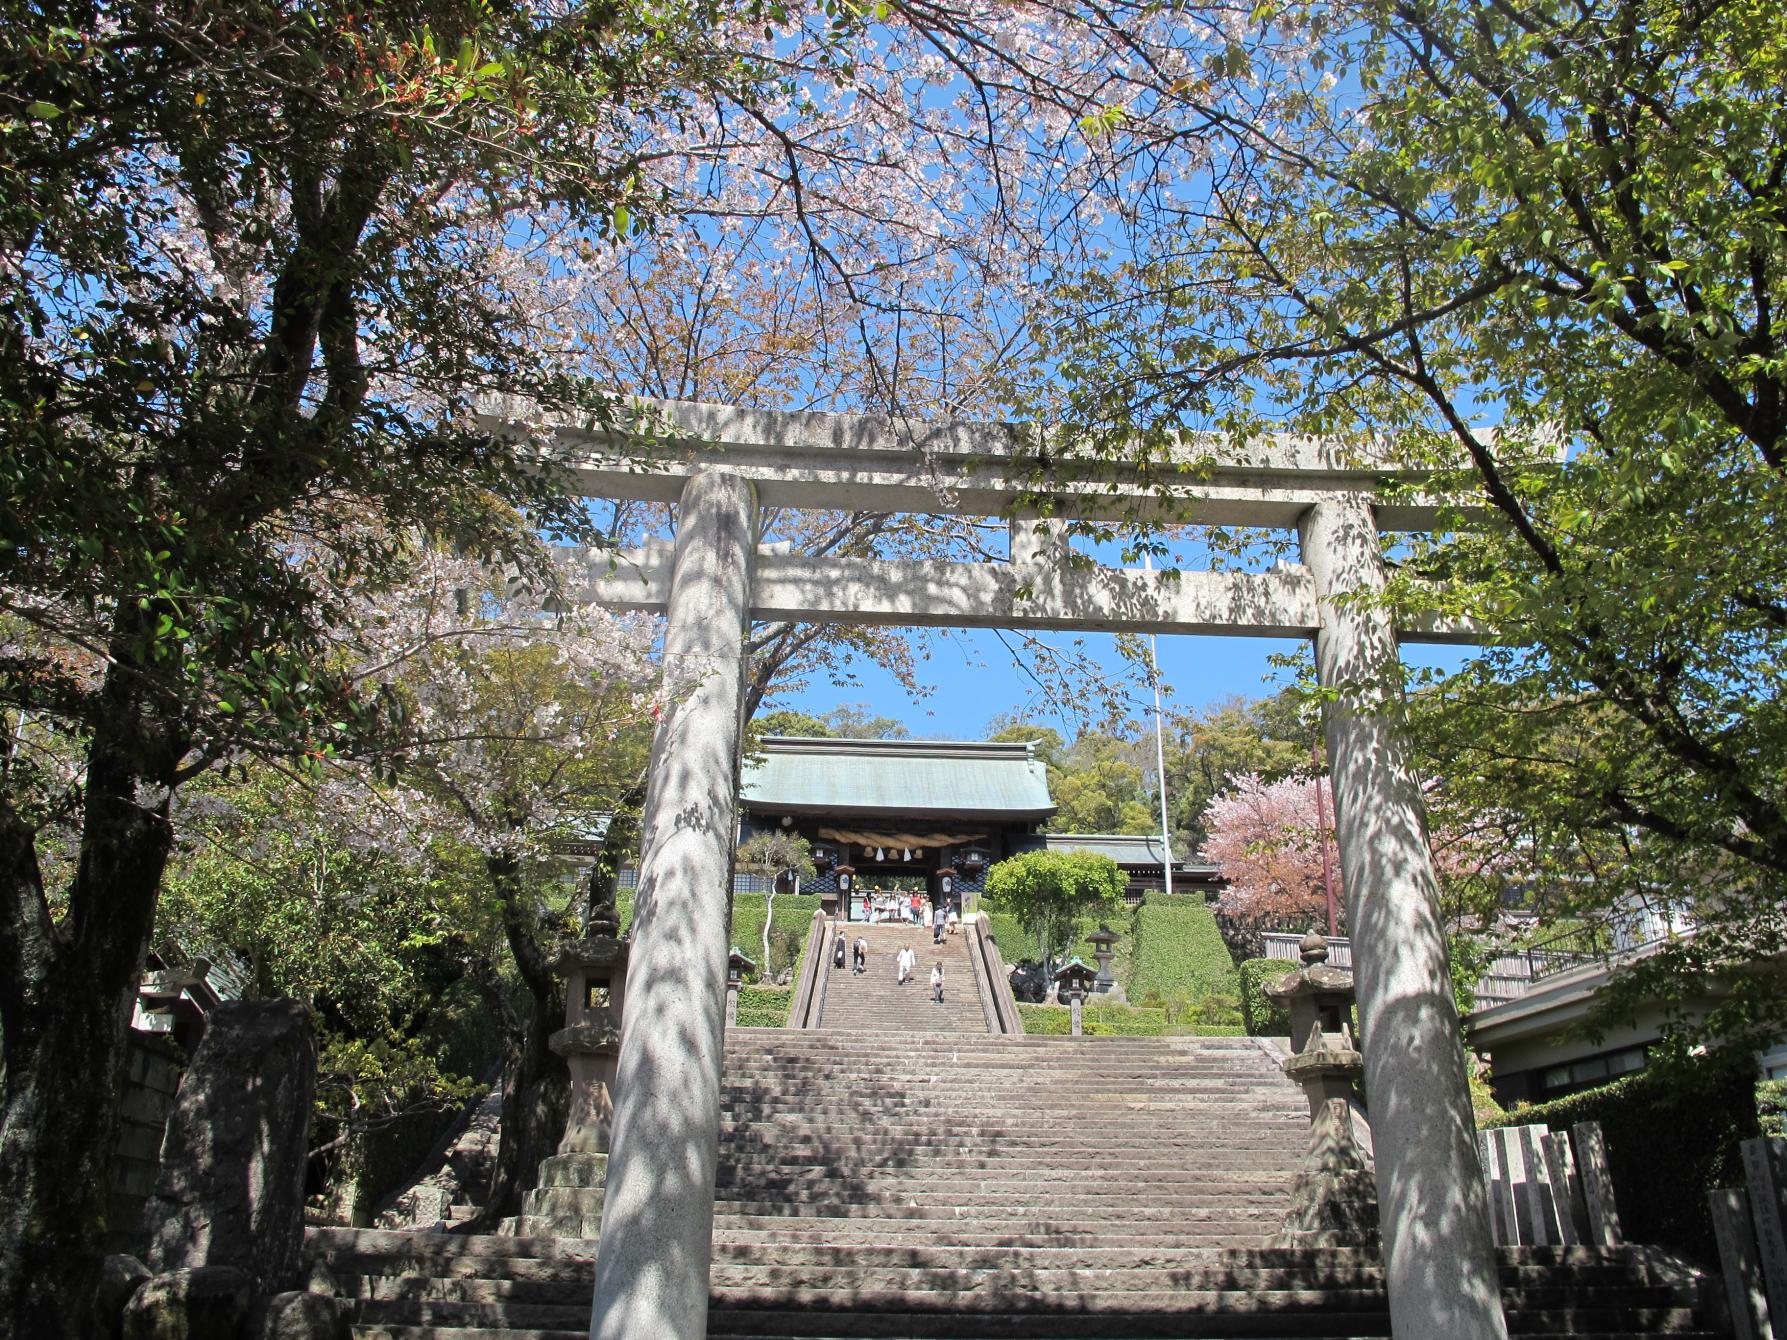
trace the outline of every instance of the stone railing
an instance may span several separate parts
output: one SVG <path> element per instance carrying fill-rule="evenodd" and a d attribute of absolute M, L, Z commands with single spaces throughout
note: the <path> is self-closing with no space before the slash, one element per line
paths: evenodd
<path fill-rule="evenodd" d="M 988 918 L 984 914 L 974 913 L 963 919 L 963 932 L 969 937 L 968 946 L 972 967 L 981 989 L 981 998 L 987 1009 L 989 1031 L 1001 1035 L 1024 1036 L 1025 1030 L 997 942 L 991 931 Z"/>
<path fill-rule="evenodd" d="M 826 970 L 830 947 L 828 942 L 831 921 L 820 908 L 813 913 L 795 996 L 786 1027 L 797 1029 L 816 1029 L 823 1014 L 824 1000 L 829 974 Z"/>

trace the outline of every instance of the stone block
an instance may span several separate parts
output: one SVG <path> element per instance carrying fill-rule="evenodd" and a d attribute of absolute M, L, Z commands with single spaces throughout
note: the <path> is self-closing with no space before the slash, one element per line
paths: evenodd
<path fill-rule="evenodd" d="M 1709 1193 L 1709 1204 L 1730 1310 L 1734 1340 L 1774 1340 L 1762 1271 L 1758 1260 L 1747 1195 L 1742 1189 L 1715 1189 Z"/>
<path fill-rule="evenodd" d="M 102 1264 L 100 1280 L 95 1297 L 95 1317 L 99 1334 L 106 1340 L 117 1340 L 122 1334 L 124 1312 L 132 1297 L 151 1277 L 147 1268 L 133 1256 L 118 1254 L 107 1256 Z"/>
<path fill-rule="evenodd" d="M 274 1295 L 255 1308 L 246 1331 L 248 1340 L 351 1340 L 351 1328 L 346 1311 L 341 1300 L 314 1292 L 289 1291 Z"/>
<path fill-rule="evenodd" d="M 1590 1226 L 1590 1245 L 1610 1246 L 1619 1245 L 1623 1240 L 1604 1140 L 1598 1122 L 1579 1123 L 1572 1128 L 1572 1137 L 1585 1198 Z"/>
<path fill-rule="evenodd" d="M 123 1340 L 240 1340 L 239 1330 L 249 1310 L 254 1291 L 254 1279 L 244 1270 L 225 1266 L 205 1266 L 157 1274 L 139 1286 L 124 1307 L 121 1332 Z"/>
<path fill-rule="evenodd" d="M 232 1267 L 246 1272 L 260 1293 L 278 1292 L 295 1283 L 300 1267 L 308 1128 L 316 1077 L 316 1046 L 307 1010 L 295 1001 L 226 1002 L 213 1012 L 206 1032 L 179 1089 L 163 1147 L 160 1174 L 143 1215 L 149 1242 L 145 1260 L 151 1271 L 164 1272 L 200 1267 Z"/>
<path fill-rule="evenodd" d="M 1748 1195 L 1760 1266 L 1764 1278 L 1771 1317 L 1787 1323 L 1787 1236 L 1783 1227 L 1783 1212 L 1787 1205 L 1787 1178 L 1782 1165 L 1787 1154 L 1787 1141 L 1761 1137 L 1743 1141 L 1741 1147 Z"/>
<path fill-rule="evenodd" d="M 572 1153 L 550 1156 L 541 1161 L 539 1172 L 539 1186 L 555 1187 L 603 1188 L 606 1182 L 608 1159 L 607 1154 Z"/>
<path fill-rule="evenodd" d="M 523 1212 L 526 1216 L 545 1217 L 568 1215 L 600 1215 L 604 1200 L 604 1192 L 598 1189 L 566 1187 L 539 1187 L 524 1193 Z"/>
<path fill-rule="evenodd" d="M 158 1167 L 156 1163 L 135 1158 L 117 1160 L 113 1169 L 113 1189 L 122 1196 L 134 1200 L 140 1210 L 141 1204 L 154 1191 L 158 1177 Z"/>
<path fill-rule="evenodd" d="M 420 1184 L 401 1194 L 392 1205 L 376 1217 L 374 1226 L 387 1229 L 428 1228 L 445 1219 L 451 1206 L 453 1192 L 447 1187 L 425 1184 Z"/>
<path fill-rule="evenodd" d="M 1556 1217 L 1562 1245 L 1577 1245 L 1586 1241 L 1589 1232 L 1586 1205 L 1576 1170 L 1568 1136 L 1562 1133 L 1546 1133 L 1540 1143 L 1555 1201 Z"/>
<path fill-rule="evenodd" d="M 169 1093 L 139 1086 L 126 1088 L 120 1103 L 120 1119 L 160 1129 L 164 1124 L 174 1102 L 173 1096 Z"/>

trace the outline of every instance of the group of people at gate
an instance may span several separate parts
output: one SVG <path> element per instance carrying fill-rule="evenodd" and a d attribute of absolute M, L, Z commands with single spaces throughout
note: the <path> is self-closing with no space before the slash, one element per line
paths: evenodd
<path fill-rule="evenodd" d="M 957 934 L 960 924 L 960 915 L 954 897 L 942 898 L 933 902 L 917 891 L 909 894 L 902 891 L 866 890 L 861 895 L 857 920 L 871 924 L 902 922 L 914 925 L 924 925 L 928 921 L 933 927 L 933 943 L 941 943 L 945 934 Z"/>

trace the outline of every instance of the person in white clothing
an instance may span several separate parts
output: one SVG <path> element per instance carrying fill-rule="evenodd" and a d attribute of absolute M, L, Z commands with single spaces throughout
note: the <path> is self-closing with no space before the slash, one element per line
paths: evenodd
<path fill-rule="evenodd" d="M 941 961 L 935 963 L 930 975 L 930 981 L 934 1003 L 943 1003 L 944 977 L 944 970 Z"/>
<path fill-rule="evenodd" d="M 902 986 L 912 978 L 915 968 L 916 955 L 911 946 L 904 946 L 897 956 L 897 983 Z"/>

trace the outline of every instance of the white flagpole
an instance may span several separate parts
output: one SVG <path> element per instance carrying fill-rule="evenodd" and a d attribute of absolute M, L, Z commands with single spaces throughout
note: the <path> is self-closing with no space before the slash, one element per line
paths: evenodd
<path fill-rule="evenodd" d="M 1163 714 L 1156 635 L 1149 634 L 1150 660 L 1149 675 L 1153 694 L 1160 818 L 1163 859 L 1164 893 L 1170 898 L 1173 892 L 1172 877 L 1172 854 L 1168 813 L 1167 785 L 1164 765 Z M 1145 570 L 1152 571 L 1151 555 L 1144 551 Z"/>

